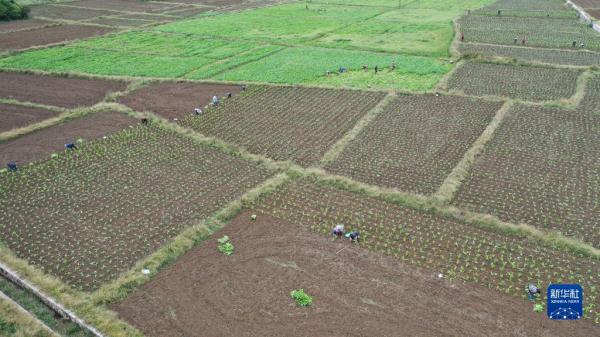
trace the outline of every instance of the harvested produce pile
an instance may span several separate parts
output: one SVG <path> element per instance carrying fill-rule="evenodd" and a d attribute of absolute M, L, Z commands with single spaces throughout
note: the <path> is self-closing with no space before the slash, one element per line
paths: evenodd
<path fill-rule="evenodd" d="M 501 328 L 504 334 L 578 334 L 582 336 L 593 334 L 591 322 L 560 322 L 568 324 L 553 324 L 545 316 L 534 313 L 522 300 L 475 285 L 450 282 L 439 278 L 428 271 L 414 267 L 378 253 L 366 251 L 348 242 L 336 241 L 267 215 L 260 214 L 255 222 L 250 220 L 251 211 L 243 212 L 212 238 L 228 235 L 235 243 L 236 253 L 226 257 L 217 251 L 217 239 L 205 241 L 190 251 L 125 299 L 111 306 L 123 318 L 141 330 L 147 337 L 181 337 L 204 336 L 235 336 L 239 337 L 276 336 L 296 337 L 315 336 L 357 337 L 362 336 L 472 336 L 493 334 Z M 289 292 L 300 287 L 314 298 L 311 307 L 296 306 Z M 503 324 L 505 318 L 511 325 Z"/>
<path fill-rule="evenodd" d="M 465 43 L 460 43 L 458 49 L 463 54 L 479 54 L 485 56 L 496 56 L 513 58 L 518 60 L 540 62 L 553 64 L 566 65 L 585 66 L 600 65 L 600 53 L 580 50 L 563 50 L 520 47 L 496 45 Z"/>
<path fill-rule="evenodd" d="M 548 284 L 561 280 L 565 283 L 581 283 L 586 290 L 585 304 L 596 309 L 600 304 L 596 282 L 600 276 L 600 261 L 541 246 L 528 239 L 505 233 L 496 233 L 427 212 L 420 211 L 331 187 L 317 184 L 307 179 L 293 182 L 258 201 L 253 207 L 260 211 L 282 219 L 298 226 L 306 227 L 327 236 L 335 224 L 344 223 L 347 230 L 359 230 L 361 234 L 360 246 L 386 254 L 445 275 L 480 284 L 499 291 L 523 297 L 522 285 L 534 280 L 539 284 Z M 595 317 L 600 318 L 599 314 L 594 310 Z"/>
<path fill-rule="evenodd" d="M 257 165 L 196 144 L 193 140 L 155 126 L 140 126 L 111 135 L 107 139 L 89 143 L 49 161 L 26 167 L 16 172 L 0 173 L 0 224 L 0 236 L 3 242 L 20 257 L 73 286 L 86 290 L 94 290 L 105 282 L 113 279 L 140 259 L 153 252 L 186 227 L 196 224 L 269 176 L 269 172 Z"/>
<path fill-rule="evenodd" d="M 325 168 L 332 173 L 345 175 L 365 183 L 425 194 L 429 194 L 435 192 L 447 176 L 486 127 L 502 104 L 498 102 L 487 102 L 463 97 L 424 95 L 401 96 L 394 101 L 349 144 L 338 159 Z"/>
<path fill-rule="evenodd" d="M 569 18 L 521 17 L 468 15 L 458 20 L 466 42 L 479 42 L 508 45 L 512 45 L 516 37 L 521 44 L 521 38 L 527 37 L 527 46 L 559 48 L 572 48 L 572 42 L 585 43 L 586 48 L 600 51 L 600 41 L 596 32 L 575 18 Z"/>
<path fill-rule="evenodd" d="M 214 136 L 243 147 L 252 153 L 264 155 L 279 161 L 292 160 L 301 165 L 307 166 L 319 160 L 331 146 L 356 124 L 359 119 L 386 95 L 381 92 L 368 92 L 311 88 L 279 87 L 264 87 L 256 86 L 248 89 L 247 93 L 225 101 L 222 105 L 200 116 L 190 116 L 182 120 L 181 124 L 207 135 Z"/>
<path fill-rule="evenodd" d="M 555 230 L 589 243 L 600 248 L 600 225 L 598 221 L 600 204 L 600 118 L 587 116 L 575 111 L 535 107 L 517 106 L 509 115 L 484 153 L 477 161 L 468 180 L 461 187 L 454 203 L 481 212 L 497 215 L 502 219 L 516 223 L 524 222 L 541 228 Z"/>
<path fill-rule="evenodd" d="M 448 81 L 448 89 L 458 91 L 470 95 L 482 96 L 489 95 L 536 101 L 546 101 L 563 99 L 571 97 L 575 92 L 577 79 L 583 70 L 545 68 L 494 64 L 487 63 L 469 62 L 458 68 Z"/>

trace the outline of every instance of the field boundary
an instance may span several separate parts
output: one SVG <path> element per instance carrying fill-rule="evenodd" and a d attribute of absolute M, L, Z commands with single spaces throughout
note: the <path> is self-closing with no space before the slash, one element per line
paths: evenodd
<path fill-rule="evenodd" d="M 504 120 L 509 113 L 514 104 L 514 101 L 507 101 L 496 113 L 492 120 L 483 132 L 464 155 L 460 162 L 454 168 L 444 181 L 437 191 L 432 197 L 442 203 L 448 203 L 453 199 L 455 194 L 469 174 L 472 167 L 479 155 L 483 153 L 486 145 L 494 136 L 497 130 L 502 124 Z"/>
<path fill-rule="evenodd" d="M 375 107 L 370 110 L 356 123 L 354 127 L 341 138 L 328 150 L 317 164 L 317 167 L 321 167 L 331 163 L 337 159 L 342 153 L 352 140 L 354 140 L 365 128 L 369 126 L 374 119 L 383 112 L 386 107 L 398 96 L 394 93 L 388 93 Z"/>
<path fill-rule="evenodd" d="M 66 308 L 57 301 L 44 293 L 38 288 L 22 278 L 2 262 L 0 262 L 0 274 L 19 286 L 31 292 L 45 304 L 57 313 L 75 323 L 83 329 L 87 330 L 98 337 L 104 337 L 104 335 L 81 319 L 74 313 Z"/>
<path fill-rule="evenodd" d="M 553 248 L 565 250 L 571 253 L 578 254 L 600 260 L 600 250 L 590 245 L 575 239 L 568 238 L 555 231 L 544 231 L 525 223 L 517 224 L 503 221 L 493 215 L 478 213 L 441 203 L 431 198 L 416 194 L 404 192 L 396 189 L 384 188 L 359 182 L 343 176 L 329 174 L 323 170 L 314 168 L 296 170 L 292 168 L 297 175 L 308 177 L 313 177 L 319 182 L 348 191 L 376 198 L 425 212 L 431 212 L 481 228 L 491 230 L 504 235 L 516 235 L 522 237 L 530 237 Z"/>
<path fill-rule="evenodd" d="M 48 332 L 50 336 L 55 337 L 61 337 L 49 327 L 47 325 L 24 308 L 17 302 L 5 294 L 0 290 L 0 300 L 6 302 L 8 306 L 12 307 L 17 311 L 21 313 L 22 315 L 35 324 L 39 326 L 44 330 Z M 24 322 L 22 323 L 29 324 L 29 322 Z"/>

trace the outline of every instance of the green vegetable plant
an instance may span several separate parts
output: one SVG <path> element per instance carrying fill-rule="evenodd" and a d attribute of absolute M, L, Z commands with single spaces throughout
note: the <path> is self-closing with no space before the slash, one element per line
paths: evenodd
<path fill-rule="evenodd" d="M 312 297 L 305 293 L 303 289 L 298 289 L 300 290 L 294 290 L 291 292 L 291 296 L 295 301 L 297 305 L 305 307 L 308 306 L 312 305 L 313 299 Z"/>
<path fill-rule="evenodd" d="M 218 250 L 222 253 L 226 255 L 232 255 L 234 250 L 234 247 L 230 240 L 228 236 L 224 236 L 216 241 L 220 242 L 219 243 Z"/>

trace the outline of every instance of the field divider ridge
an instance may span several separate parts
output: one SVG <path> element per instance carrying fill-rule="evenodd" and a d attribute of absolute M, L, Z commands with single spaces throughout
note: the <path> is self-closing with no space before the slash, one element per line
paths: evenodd
<path fill-rule="evenodd" d="M 585 98 L 586 94 L 586 90 L 589 82 L 595 77 L 595 73 L 590 68 L 581 74 L 577 79 L 576 87 L 574 95 L 565 101 L 567 103 L 575 107 L 579 107 Z"/>
<path fill-rule="evenodd" d="M 123 274 L 116 280 L 103 286 L 91 294 L 91 302 L 96 305 L 111 303 L 123 299 L 130 293 L 148 281 L 161 270 L 193 248 L 210 237 L 217 231 L 222 228 L 245 207 L 250 206 L 261 197 L 274 191 L 291 180 L 292 176 L 285 172 L 280 172 L 253 188 L 247 191 L 208 218 L 193 226 L 186 229 L 148 257 L 137 262 L 133 268 Z M 140 272 L 142 268 L 150 269 L 150 275 L 145 275 Z"/>
<path fill-rule="evenodd" d="M 432 197 L 441 203 L 448 203 L 453 199 L 455 194 L 469 174 L 471 169 L 477 158 L 484 150 L 486 145 L 493 137 L 496 131 L 500 126 L 514 105 L 514 101 L 507 101 L 502 105 L 486 128 L 479 137 L 466 152 L 461 160 L 446 178 L 437 191 Z"/>
<path fill-rule="evenodd" d="M 289 171 L 301 176 L 312 177 L 321 183 L 348 191 L 372 197 L 427 213 L 431 213 L 457 220 L 473 226 L 493 231 L 500 234 L 531 238 L 549 247 L 600 260 L 600 249 L 576 239 L 569 238 L 555 231 L 543 231 L 531 225 L 522 223 L 518 224 L 503 221 L 494 215 L 479 213 L 442 203 L 431 197 L 401 191 L 397 189 L 380 187 L 359 182 L 345 176 L 333 175 L 320 168 L 299 169 L 290 167 Z"/>
<path fill-rule="evenodd" d="M 324 154 L 321 160 L 317 163 L 317 167 L 321 168 L 331 163 L 340 156 L 349 143 L 359 135 L 376 117 L 384 111 L 385 107 L 389 105 L 397 96 L 397 94 L 390 92 L 374 107 L 369 111 L 357 122 L 353 128 L 349 131 Z"/>
<path fill-rule="evenodd" d="M 44 330 L 48 332 L 49 336 L 54 337 L 61 337 L 47 325 L 24 308 L 18 303 L 8 296 L 1 291 L 0 292 L 0 302 L 5 301 L 8 307 L 9 306 L 23 315 L 28 320 L 32 322 L 22 322 L 25 324 L 30 324 L 32 323 L 40 327 Z"/>
<path fill-rule="evenodd" d="M 458 70 L 460 68 L 466 64 L 465 60 L 461 60 L 456 63 L 454 67 L 440 79 L 434 88 L 434 91 L 439 91 L 447 93 L 448 93 L 452 92 L 448 89 L 448 82 L 450 79 Z"/>
<path fill-rule="evenodd" d="M 19 286 L 31 292 L 49 307 L 53 309 L 57 313 L 73 322 L 82 328 L 92 333 L 94 336 L 101 337 L 105 336 L 94 327 L 89 325 L 74 313 L 55 300 L 51 297 L 47 295 L 37 287 L 22 278 L 14 271 L 2 262 L 0 262 L 0 274 Z"/>

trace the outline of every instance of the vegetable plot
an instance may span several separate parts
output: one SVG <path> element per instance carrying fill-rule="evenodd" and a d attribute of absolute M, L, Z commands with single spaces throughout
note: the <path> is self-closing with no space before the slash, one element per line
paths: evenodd
<path fill-rule="evenodd" d="M 186 227 L 196 224 L 269 176 L 269 172 L 256 164 L 228 156 L 215 150 L 198 145 L 192 140 L 155 126 L 140 126 L 110 135 L 107 139 L 88 143 L 48 161 L 25 167 L 16 172 L 0 173 L 0 236 L 3 242 L 19 256 L 71 285 L 84 290 L 93 290 L 131 267 L 137 260 L 150 254 Z"/>
<path fill-rule="evenodd" d="M 558 231 L 569 237 L 574 237 L 600 248 L 600 143 L 600 118 L 573 111 L 538 107 L 517 106 L 511 112 L 473 168 L 470 176 L 460 189 L 454 203 L 481 212 L 497 215 L 502 219 L 516 223 L 524 222 L 545 229 Z"/>
<path fill-rule="evenodd" d="M 289 183 L 282 189 L 264 197 L 251 207 L 255 209 L 328 236 L 334 225 L 340 223 L 360 231 L 362 240 L 358 244 L 362 247 L 384 253 L 415 265 L 421 266 L 446 276 L 476 283 L 503 292 L 518 296 L 524 296 L 523 285 L 534 281 L 541 285 L 553 283 L 579 283 L 586 289 L 584 301 L 589 317 L 600 323 L 600 316 L 596 310 L 600 304 L 598 293 L 598 280 L 600 276 L 600 261 L 552 249 L 518 236 L 492 232 L 448 218 L 382 201 L 375 198 L 344 191 L 307 178 Z"/>
<path fill-rule="evenodd" d="M 335 174 L 345 175 L 365 183 L 425 194 L 429 194 L 435 192 L 447 176 L 486 127 L 502 104 L 501 102 L 487 102 L 468 98 L 449 96 L 416 95 L 412 96 L 401 96 L 393 102 L 351 142 L 338 159 L 325 168 Z"/>
<path fill-rule="evenodd" d="M 319 160 L 332 145 L 356 124 L 359 119 L 386 95 L 382 92 L 369 92 L 293 87 L 269 87 L 253 86 L 248 89 L 246 94 L 225 100 L 221 105 L 200 116 L 189 116 L 182 120 L 181 124 L 207 135 L 214 136 L 243 147 L 252 153 L 264 155 L 279 161 L 291 160 L 302 165 L 309 165 Z"/>
<path fill-rule="evenodd" d="M 448 88 L 452 91 L 463 92 L 469 95 L 484 96 L 488 95 L 499 96 L 532 101 L 546 101 L 570 98 L 575 92 L 577 79 L 583 70 L 545 68 L 471 62 L 463 65 L 451 76 L 448 82 Z"/>

